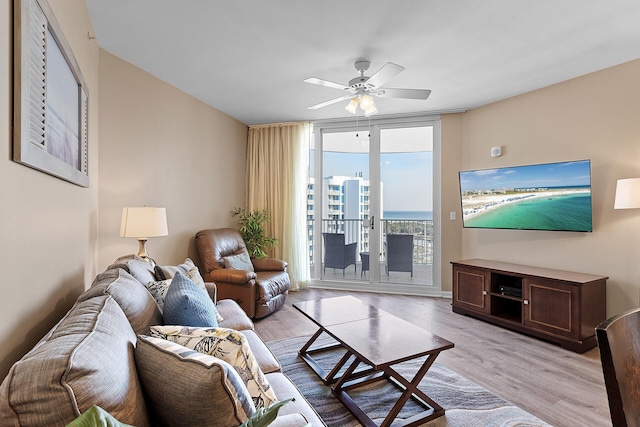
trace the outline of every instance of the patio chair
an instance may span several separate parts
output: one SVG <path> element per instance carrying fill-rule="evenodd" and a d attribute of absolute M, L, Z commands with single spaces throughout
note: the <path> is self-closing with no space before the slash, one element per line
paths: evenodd
<path fill-rule="evenodd" d="M 409 272 L 413 278 L 413 235 L 409 234 L 386 234 L 386 273 L 388 277 L 391 271 L 400 272 Z"/>
<path fill-rule="evenodd" d="M 609 404 L 613 427 L 640 427 L 640 309 L 635 309 L 613 317 L 605 321 L 596 327 L 596 334 Z"/>
<path fill-rule="evenodd" d="M 356 258 L 357 242 L 349 244 L 345 244 L 345 235 L 336 233 L 323 233 L 324 243 L 324 264 L 323 271 L 326 271 L 326 267 L 343 270 L 343 277 L 345 274 L 345 270 L 349 265 L 354 265 L 354 273 L 356 270 Z"/>

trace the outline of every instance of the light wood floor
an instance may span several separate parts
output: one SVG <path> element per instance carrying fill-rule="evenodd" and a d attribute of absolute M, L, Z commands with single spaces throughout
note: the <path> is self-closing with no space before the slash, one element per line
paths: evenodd
<path fill-rule="evenodd" d="M 455 347 L 440 354 L 438 362 L 556 427 L 590 426 L 588 427 L 611 426 L 605 387 L 597 348 L 582 354 L 573 353 L 556 345 L 451 312 L 451 299 L 314 289 L 307 289 L 290 293 L 285 307 L 268 317 L 255 322 L 255 329 L 265 341 L 313 334 L 317 329 L 313 323 L 291 306 L 296 302 L 350 294 L 401 318 L 411 322 L 455 343 Z"/>

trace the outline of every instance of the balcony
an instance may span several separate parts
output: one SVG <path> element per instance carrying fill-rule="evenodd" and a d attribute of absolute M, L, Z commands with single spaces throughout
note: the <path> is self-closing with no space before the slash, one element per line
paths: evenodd
<path fill-rule="evenodd" d="M 432 285 L 433 253 L 433 220 L 396 219 L 382 220 L 380 229 L 372 230 L 363 227 L 363 220 L 326 219 L 322 221 L 322 233 L 338 233 L 345 234 L 345 240 L 347 244 L 357 242 L 356 267 L 350 266 L 344 271 L 327 268 L 323 278 L 350 281 L 368 281 L 370 272 L 367 268 L 367 255 L 369 251 L 369 235 L 375 233 L 380 233 L 382 254 L 375 260 L 369 255 L 369 269 L 376 265 L 380 272 L 380 282 L 425 285 Z M 387 259 L 391 254 L 387 253 L 387 234 L 413 235 L 413 251 L 410 255 L 412 264 L 413 276 L 408 272 L 392 271 L 387 274 Z M 314 220 L 309 220 L 309 253 L 311 265 L 311 276 L 314 277 L 314 263 L 313 231 Z M 363 257 L 364 259 L 364 272 L 363 269 Z"/>

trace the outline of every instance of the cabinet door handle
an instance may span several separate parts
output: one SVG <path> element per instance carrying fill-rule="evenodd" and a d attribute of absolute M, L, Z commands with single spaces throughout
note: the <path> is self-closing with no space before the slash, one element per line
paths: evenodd
<path fill-rule="evenodd" d="M 483 295 L 486 296 L 487 295 L 487 291 L 485 291 L 487 290 L 483 291 Z"/>
<path fill-rule="evenodd" d="M 527 300 L 523 300 L 523 303 L 526 305 L 530 304 L 529 303 L 529 301 Z"/>

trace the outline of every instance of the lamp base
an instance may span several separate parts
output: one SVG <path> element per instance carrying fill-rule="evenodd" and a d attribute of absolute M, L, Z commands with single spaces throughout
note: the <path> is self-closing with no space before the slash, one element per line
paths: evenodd
<path fill-rule="evenodd" d="M 147 262 L 153 267 L 156 265 L 155 261 L 151 258 L 149 257 L 147 252 L 146 249 L 146 243 L 148 239 L 146 238 L 140 238 L 138 239 L 139 245 L 139 250 L 137 255 L 141 258 L 142 258 Z"/>

